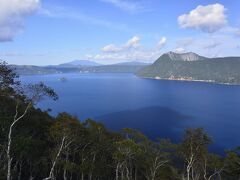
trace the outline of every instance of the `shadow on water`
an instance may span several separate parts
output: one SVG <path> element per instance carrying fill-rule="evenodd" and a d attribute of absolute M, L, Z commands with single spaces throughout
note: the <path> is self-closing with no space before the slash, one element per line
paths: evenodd
<path fill-rule="evenodd" d="M 157 106 L 149 107 L 133 110 L 124 111 L 108 114 L 96 118 L 105 124 L 107 128 L 118 131 L 119 130 L 127 127 L 139 130 L 150 138 L 152 139 L 161 138 L 170 138 L 172 141 L 177 142 L 181 139 L 183 133 L 186 127 L 188 127 L 189 123 L 192 119 L 192 117 L 182 114 L 170 108 Z"/>

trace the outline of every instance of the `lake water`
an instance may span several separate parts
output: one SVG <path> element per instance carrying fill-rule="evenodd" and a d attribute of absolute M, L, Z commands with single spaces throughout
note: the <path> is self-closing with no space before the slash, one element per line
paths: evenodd
<path fill-rule="evenodd" d="M 165 138 L 170 138 L 175 142 L 181 140 L 184 129 L 190 127 L 203 127 L 214 140 L 214 145 L 210 148 L 215 151 L 223 152 L 223 149 L 228 149 L 240 145 L 240 86 L 233 86 L 196 82 L 189 82 L 171 81 L 147 79 L 139 78 L 131 74 L 58 74 L 54 75 L 42 75 L 24 76 L 20 78 L 26 83 L 42 81 L 56 90 L 60 98 L 57 102 L 46 100 L 38 105 L 43 109 L 51 108 L 53 115 L 65 111 L 77 116 L 82 120 L 89 118 L 103 122 L 110 130 L 118 130 L 125 127 L 135 128 L 141 131 L 151 138 L 154 139 L 158 137 Z M 67 80 L 63 83 L 58 79 L 64 76 Z"/>

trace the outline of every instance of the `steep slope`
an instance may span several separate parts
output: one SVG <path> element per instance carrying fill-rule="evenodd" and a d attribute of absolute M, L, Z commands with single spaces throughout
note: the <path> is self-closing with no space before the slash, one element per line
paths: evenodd
<path fill-rule="evenodd" d="M 165 56 L 170 59 L 176 61 L 196 61 L 201 60 L 205 60 L 208 59 L 204 57 L 192 52 L 186 53 L 180 53 L 182 54 L 171 52 L 171 51 L 167 53 L 162 56 Z"/>

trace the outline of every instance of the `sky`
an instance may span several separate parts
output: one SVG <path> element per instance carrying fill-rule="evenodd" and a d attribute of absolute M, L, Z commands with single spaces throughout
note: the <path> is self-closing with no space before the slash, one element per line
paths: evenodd
<path fill-rule="evenodd" d="M 179 53 L 190 52 L 194 52 L 206 57 L 240 56 L 240 0 L 187 0 L 183 1 L 175 0 L 0 0 L 0 59 L 12 64 L 41 65 L 54 65 L 78 59 L 81 60 L 91 60 L 99 63 L 108 64 L 130 61 L 149 62 L 153 62 L 164 53 L 171 51 Z"/>

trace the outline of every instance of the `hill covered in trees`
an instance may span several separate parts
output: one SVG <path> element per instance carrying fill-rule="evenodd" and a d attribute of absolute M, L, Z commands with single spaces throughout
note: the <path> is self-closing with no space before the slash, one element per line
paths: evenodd
<path fill-rule="evenodd" d="M 186 53 L 180 54 L 172 52 L 168 53 L 164 54 L 157 60 L 151 65 L 144 68 L 137 72 L 137 76 L 138 75 L 142 77 L 160 79 L 176 80 L 199 81 L 203 81 L 221 83 L 240 84 L 240 57 L 234 57 L 212 58 L 208 58 L 200 56 L 194 53 Z"/>
<path fill-rule="evenodd" d="M 216 179 L 221 180 L 236 180 L 240 178 L 240 148 L 227 151 L 225 156 L 221 156 L 209 152 L 208 147 L 213 142 L 203 129 L 199 128 L 186 130 L 181 142 L 174 144 L 168 139 L 160 139 L 154 142 L 149 139 L 143 134 L 135 130 L 126 128 L 119 132 L 112 132 L 105 128 L 104 125 L 89 119 L 82 121 L 75 117 L 64 112 L 55 117 L 50 116 L 48 111 L 43 111 L 35 107 L 35 104 L 45 98 L 50 98 L 54 100 L 58 98 L 54 90 L 42 83 L 23 85 L 18 81 L 18 77 L 5 63 L 0 63 L 0 179 L 15 180 L 24 180 L 28 179 L 33 180 L 105 180 L 175 180 L 179 179 L 186 180 L 211 180 Z"/>
<path fill-rule="evenodd" d="M 9 66 L 10 68 L 15 70 L 18 74 L 25 75 L 46 74 L 52 74 L 73 73 L 135 73 L 144 67 L 148 64 L 130 62 L 128 63 L 123 63 L 108 65 L 83 65 L 85 66 L 74 64 L 69 63 L 53 66 L 42 66 L 22 65 L 11 65 Z"/>

